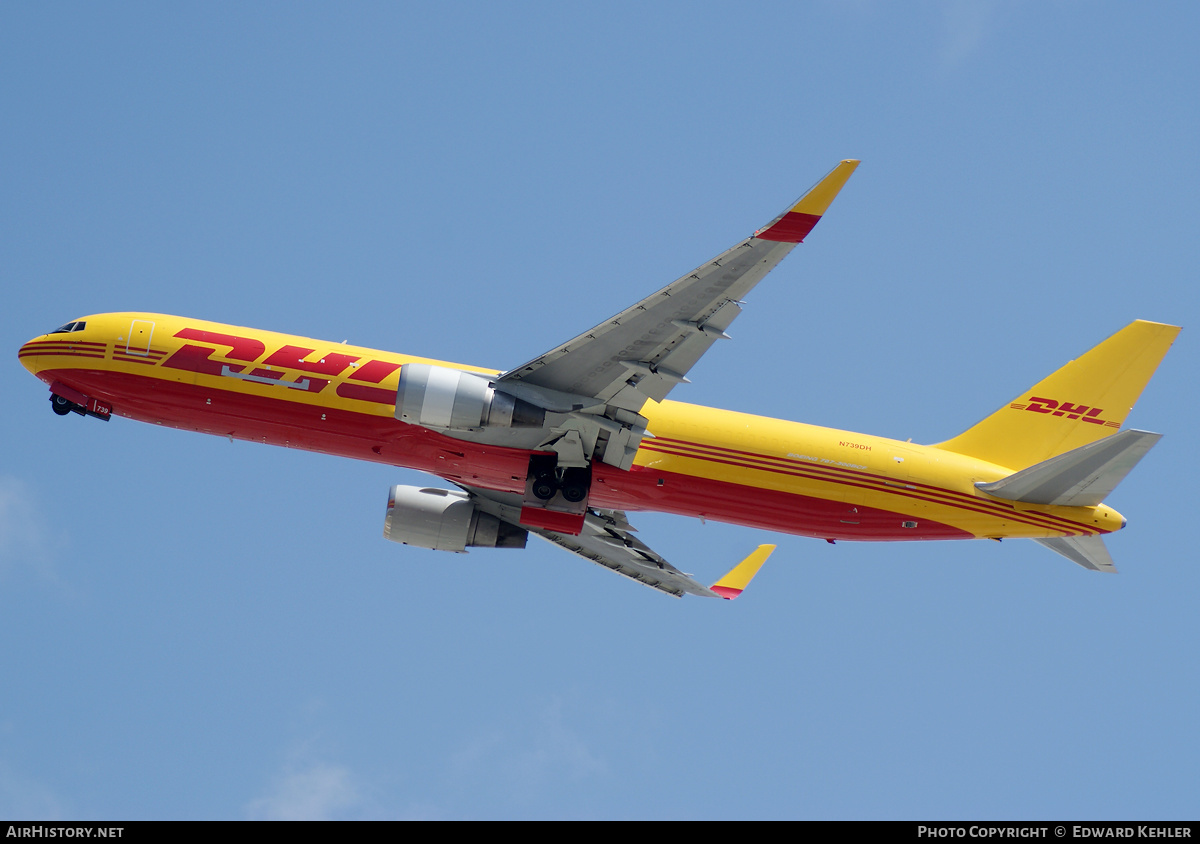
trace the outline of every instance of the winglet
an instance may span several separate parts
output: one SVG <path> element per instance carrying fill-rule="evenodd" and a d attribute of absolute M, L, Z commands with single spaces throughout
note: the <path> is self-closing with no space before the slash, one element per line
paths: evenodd
<path fill-rule="evenodd" d="M 709 588 L 726 600 L 732 600 L 740 595 L 757 573 L 763 564 L 777 546 L 764 544 L 760 546 L 724 576 Z"/>
<path fill-rule="evenodd" d="M 800 243 L 821 218 L 860 162 L 852 158 L 841 162 L 792 206 L 766 226 L 756 232 L 754 236 L 761 239 L 782 242 Z"/>

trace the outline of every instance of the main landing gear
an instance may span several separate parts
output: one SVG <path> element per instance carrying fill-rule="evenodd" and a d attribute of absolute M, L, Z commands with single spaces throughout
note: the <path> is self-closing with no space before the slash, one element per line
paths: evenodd
<path fill-rule="evenodd" d="M 563 500 L 569 504 L 578 504 L 585 501 L 590 490 L 591 476 L 590 467 L 557 468 L 557 455 L 546 455 L 536 454 L 531 456 L 528 476 L 530 483 L 528 488 L 533 497 L 548 504 L 560 494 Z"/>

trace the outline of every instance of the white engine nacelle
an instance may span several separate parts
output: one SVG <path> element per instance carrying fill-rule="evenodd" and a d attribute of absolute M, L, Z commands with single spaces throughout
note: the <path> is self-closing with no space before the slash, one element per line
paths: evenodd
<path fill-rule="evenodd" d="M 528 532 L 480 510 L 464 491 L 396 485 L 390 490 L 384 529 L 385 538 L 398 543 L 436 550 L 462 552 L 469 547 L 525 548 Z"/>
<path fill-rule="evenodd" d="M 401 367 L 395 414 L 397 420 L 430 428 L 450 430 L 471 430 L 483 428 L 509 428 L 540 427 L 545 424 L 545 410 L 526 401 L 493 389 L 488 377 L 428 364 L 406 364 Z"/>

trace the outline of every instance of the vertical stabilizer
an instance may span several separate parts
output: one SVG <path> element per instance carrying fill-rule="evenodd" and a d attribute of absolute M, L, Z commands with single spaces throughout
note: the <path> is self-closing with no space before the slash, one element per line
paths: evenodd
<path fill-rule="evenodd" d="M 1117 433 L 1181 328 L 1138 319 L 1077 359 L 1073 360 L 965 432 L 937 447 L 1019 470 Z"/>

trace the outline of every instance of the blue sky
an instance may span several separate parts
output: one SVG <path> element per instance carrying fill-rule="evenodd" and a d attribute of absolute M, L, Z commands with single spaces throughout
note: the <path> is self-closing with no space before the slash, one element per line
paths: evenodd
<path fill-rule="evenodd" d="M 4 4 L 0 9 L 0 264 L 6 412 L 0 473 L 0 815 L 48 818 L 1196 818 L 1199 793 L 1197 564 L 1189 520 L 1195 425 L 1198 116 L 1200 13 L 1192 3 L 862 2 L 797 4 Z M 635 516 L 640 536 L 677 565 L 710 582 L 760 541 L 781 547 L 739 602 L 667 599 L 546 545 L 454 556 L 397 547 L 380 537 L 388 485 L 427 482 L 417 473 L 141 425 L 52 416 L 42 386 L 15 359 L 24 340 L 82 314 L 126 309 L 175 313 L 505 369 L 593 325 L 739 241 L 846 156 L 864 163 L 807 242 L 757 288 L 731 332 L 671 398 L 923 442 L 948 438 L 1137 317 L 1186 327 L 1129 421 L 1167 436 L 1109 500 L 1131 523 L 1108 542 L 1122 574 L 1091 575 L 1032 543 L 829 544 L 650 513 Z"/>

